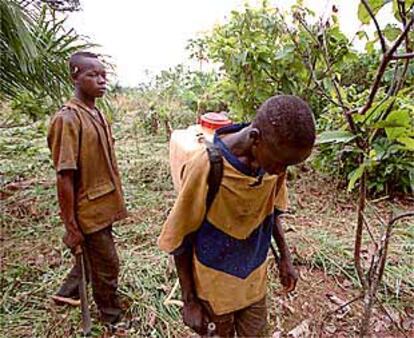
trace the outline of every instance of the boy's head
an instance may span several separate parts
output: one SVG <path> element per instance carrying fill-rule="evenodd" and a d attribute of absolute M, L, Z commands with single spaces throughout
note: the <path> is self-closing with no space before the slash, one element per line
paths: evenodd
<path fill-rule="evenodd" d="M 281 95 L 272 97 L 265 101 L 260 107 L 252 124 L 252 128 L 258 130 L 258 135 L 252 147 L 252 153 L 258 163 L 264 170 L 270 174 L 279 174 L 285 170 L 287 166 L 297 164 L 304 161 L 310 154 L 315 141 L 315 124 L 313 114 L 309 106 L 301 99 L 295 96 L 289 95 Z"/>
<path fill-rule="evenodd" d="M 71 77 L 76 89 L 88 96 L 94 98 L 101 97 L 105 94 L 106 88 L 106 72 L 104 66 L 96 54 L 88 52 L 77 52 L 70 57 L 69 64 Z"/>

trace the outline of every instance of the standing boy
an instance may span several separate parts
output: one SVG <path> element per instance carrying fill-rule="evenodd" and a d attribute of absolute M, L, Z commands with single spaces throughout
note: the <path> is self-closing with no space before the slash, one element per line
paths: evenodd
<path fill-rule="evenodd" d="M 66 231 L 63 241 L 75 254 L 83 253 L 87 259 L 88 274 L 91 279 L 94 299 L 97 305 L 102 322 L 112 324 L 120 320 L 121 309 L 116 293 L 118 284 L 119 262 L 112 235 L 112 223 L 126 217 L 126 212 L 120 178 L 116 161 L 112 136 L 110 127 L 105 117 L 95 106 L 95 99 L 104 96 L 106 88 L 106 74 L 104 66 L 95 54 L 87 52 L 80 52 L 71 56 L 69 66 L 75 89 L 75 96 L 60 109 L 51 120 L 48 135 L 48 142 L 57 176 L 57 187 L 60 212 Z M 53 299 L 58 303 L 64 303 L 79 298 L 79 285 L 81 277 L 81 267 L 76 263 Z"/>
<path fill-rule="evenodd" d="M 223 173 L 220 186 L 211 207 L 207 211 L 206 202 L 209 188 L 208 181 L 210 170 L 209 158 L 206 150 L 202 150 L 186 163 L 182 172 L 182 187 L 174 206 L 163 227 L 158 243 L 161 249 L 174 255 L 184 303 L 183 314 L 184 323 L 203 335 L 207 333 L 207 323 L 214 322 L 215 333 L 221 337 L 233 337 L 236 332 L 238 337 L 257 337 L 265 333 L 267 320 L 266 289 L 267 256 L 272 233 L 280 252 L 279 272 L 282 284 L 288 293 L 295 288 L 297 277 L 278 216 L 287 208 L 287 194 L 285 176 L 287 166 L 300 163 L 310 155 L 315 139 L 315 130 L 313 114 L 305 102 L 294 96 L 276 96 L 269 99 L 260 107 L 254 120 L 250 125 L 235 125 L 217 130 L 213 143 L 221 152 L 223 159 Z"/>

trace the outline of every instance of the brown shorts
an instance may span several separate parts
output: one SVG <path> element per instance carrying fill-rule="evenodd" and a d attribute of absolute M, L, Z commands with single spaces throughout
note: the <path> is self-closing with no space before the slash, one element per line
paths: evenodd
<path fill-rule="evenodd" d="M 267 337 L 267 315 L 266 296 L 263 299 L 243 309 L 223 315 L 215 315 L 209 303 L 205 301 L 201 301 L 207 312 L 210 318 L 210 324 L 212 321 L 215 325 L 215 331 L 209 334 L 213 336 L 226 337 L 234 337 L 237 332 L 237 337 Z"/>

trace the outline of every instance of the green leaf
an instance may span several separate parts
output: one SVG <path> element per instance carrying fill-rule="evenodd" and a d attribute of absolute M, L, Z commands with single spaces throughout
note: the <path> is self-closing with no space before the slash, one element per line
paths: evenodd
<path fill-rule="evenodd" d="M 370 54 L 374 52 L 375 41 L 368 41 L 365 46 L 365 48 L 366 52 Z"/>
<path fill-rule="evenodd" d="M 391 112 L 388 116 L 385 121 L 391 124 L 397 125 L 397 127 L 393 126 L 394 127 L 385 127 L 385 131 L 389 140 L 394 140 L 402 136 L 406 136 L 405 133 L 409 130 L 410 126 L 410 113 L 406 110 L 398 110 Z"/>
<path fill-rule="evenodd" d="M 379 122 L 374 124 L 373 127 L 378 129 L 383 128 L 406 128 L 406 125 L 407 124 L 396 121 L 381 121 Z"/>
<path fill-rule="evenodd" d="M 383 34 L 387 40 L 391 42 L 397 39 L 398 36 L 402 33 L 401 29 L 394 24 L 387 24 L 385 28 L 382 31 Z"/>
<path fill-rule="evenodd" d="M 356 183 L 362 176 L 364 172 L 365 168 L 365 164 L 362 164 L 355 170 L 350 174 L 348 186 L 347 190 L 348 192 L 352 191 Z"/>
<path fill-rule="evenodd" d="M 286 47 L 276 52 L 274 59 L 276 60 L 280 60 L 285 58 L 286 57 L 295 50 L 293 46 L 286 46 Z"/>
<path fill-rule="evenodd" d="M 361 1 L 358 8 L 358 19 L 364 24 L 369 24 L 371 20 L 371 18 L 363 3 Z M 391 1 L 392 0 L 368 0 L 368 2 L 371 8 L 374 15 L 376 15 L 383 6 L 387 3 Z"/>
<path fill-rule="evenodd" d="M 397 141 L 405 145 L 406 148 L 411 151 L 414 151 L 414 138 L 406 136 L 402 136 L 397 138 Z"/>
<path fill-rule="evenodd" d="M 360 40 L 364 39 L 368 40 L 369 38 L 369 37 L 366 31 L 360 30 L 362 31 L 358 31 L 356 34 Z"/>
<path fill-rule="evenodd" d="M 352 133 L 348 131 L 343 131 L 337 130 L 339 131 L 325 131 L 318 135 L 318 140 L 317 138 L 316 144 L 335 143 L 345 143 L 349 142 L 354 139 L 355 139 L 356 136 Z"/>
<path fill-rule="evenodd" d="M 382 100 L 378 103 L 373 104 L 373 106 L 366 112 L 365 117 L 363 120 L 363 124 L 369 124 L 379 120 L 381 117 L 384 111 L 389 108 L 389 107 L 395 100 L 395 98 L 391 97 L 386 99 L 386 98 Z M 376 128 L 380 128 L 382 127 L 378 127 Z"/>

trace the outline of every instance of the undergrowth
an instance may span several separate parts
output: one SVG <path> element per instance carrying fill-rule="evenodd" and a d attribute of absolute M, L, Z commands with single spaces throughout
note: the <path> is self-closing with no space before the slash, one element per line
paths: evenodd
<path fill-rule="evenodd" d="M 1 210 L 0 214 L 2 258 L 1 309 L 0 324 L 2 337 L 68 337 L 80 335 L 80 312 L 76 309 L 56 307 L 49 298 L 57 289 L 72 263 L 72 256 L 62 243 L 63 227 L 58 216 L 54 176 L 45 137 L 45 123 L 38 123 L 30 126 L 1 130 L 0 139 Z M 128 219 L 117 225 L 114 230 L 121 262 L 120 286 L 119 291 L 127 311 L 125 317 L 133 322 L 130 335 L 140 337 L 182 337 L 190 333 L 181 322 L 179 305 L 164 305 L 166 298 L 180 299 L 179 288 L 171 294 L 177 280 L 172 264 L 167 255 L 158 250 L 156 242 L 162 223 L 173 204 L 175 195 L 169 174 L 167 141 L 165 136 L 148 136 L 135 129 L 128 114 L 114 124 L 117 153 L 129 215 Z M 329 282 L 330 290 L 341 290 L 336 285 L 346 289 L 354 296 L 357 281 L 352 262 L 352 248 L 354 207 L 343 193 L 333 191 L 313 173 L 305 173 L 288 183 L 291 189 L 291 208 L 285 219 L 288 240 L 294 251 L 293 256 L 302 273 L 316 279 L 315 271 Z M 408 305 L 414 294 L 414 277 L 413 248 L 414 224 L 403 223 L 396 229 L 381 297 L 388 306 L 398 311 Z M 287 332 L 305 317 L 301 311 L 286 312 L 280 298 L 274 296 L 280 288 L 273 259 L 269 256 L 271 263 L 269 282 L 270 326 Z M 307 291 L 310 282 L 299 281 L 298 290 L 293 298 L 310 301 L 317 296 L 323 298 L 323 292 Z M 93 336 L 102 336 L 104 329 L 97 321 L 96 307 L 92 304 Z M 321 320 L 326 309 L 321 300 L 320 308 L 313 319 Z M 404 204 L 394 202 L 392 208 L 405 208 Z M 389 207 L 377 206 L 379 212 L 388 212 Z M 348 328 L 351 336 L 355 328 Z"/>

